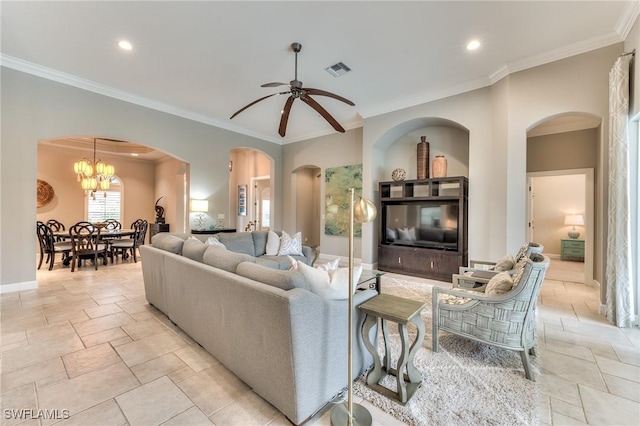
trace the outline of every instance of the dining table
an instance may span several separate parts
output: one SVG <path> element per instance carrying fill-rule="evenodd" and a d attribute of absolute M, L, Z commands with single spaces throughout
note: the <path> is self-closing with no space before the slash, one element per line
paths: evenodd
<path fill-rule="evenodd" d="M 122 229 L 109 230 L 101 229 L 99 234 L 100 240 L 108 243 L 109 240 L 130 236 L 135 234 L 135 229 L 124 228 Z M 70 238 L 69 230 L 65 231 L 61 230 L 62 231 L 54 231 L 53 234 L 57 241 L 62 241 Z M 72 259 L 71 255 L 63 260 L 63 265 L 68 266 Z"/>

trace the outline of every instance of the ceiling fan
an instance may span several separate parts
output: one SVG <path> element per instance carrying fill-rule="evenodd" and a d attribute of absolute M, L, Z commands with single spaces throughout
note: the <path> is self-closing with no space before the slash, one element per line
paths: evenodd
<path fill-rule="evenodd" d="M 260 86 L 263 87 L 270 87 L 289 86 L 289 90 L 268 95 L 258 99 L 250 103 L 234 113 L 230 118 L 231 120 L 246 109 L 263 100 L 276 95 L 289 95 L 281 114 L 280 124 L 278 133 L 283 137 L 285 136 L 290 110 L 295 99 L 300 99 L 316 111 L 331 124 L 336 131 L 344 133 L 345 129 L 317 102 L 309 95 L 327 96 L 343 102 L 351 106 L 356 105 L 351 101 L 333 93 L 318 89 L 310 88 L 303 88 L 303 82 L 298 80 L 297 73 L 297 56 L 302 47 L 300 43 L 294 42 L 290 45 L 295 54 L 295 77 L 289 84 L 278 82 L 267 83 Z"/>

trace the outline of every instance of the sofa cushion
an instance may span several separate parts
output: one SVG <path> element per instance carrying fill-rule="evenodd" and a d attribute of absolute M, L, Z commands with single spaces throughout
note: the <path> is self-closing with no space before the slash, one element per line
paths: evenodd
<path fill-rule="evenodd" d="M 299 260 L 297 270 L 304 275 L 309 284 L 311 292 L 316 294 L 325 299 L 332 300 L 348 299 L 349 295 L 349 272 L 348 268 L 341 268 L 331 271 L 326 271 L 312 267 Z M 359 265 L 353 268 L 353 274 L 354 290 L 362 272 L 362 266 Z"/>
<path fill-rule="evenodd" d="M 291 236 L 285 231 L 282 231 L 282 233 L 278 255 L 281 256 L 291 255 L 293 256 L 297 255 L 302 256 L 302 245 L 301 232 L 298 232 Z"/>
<path fill-rule="evenodd" d="M 204 253 L 208 246 L 208 245 L 204 243 L 198 239 L 194 237 L 190 237 L 184 241 L 182 251 L 182 255 L 195 261 L 203 263 L 203 257 Z"/>
<path fill-rule="evenodd" d="M 243 262 L 248 262 L 255 263 L 255 258 L 246 254 L 237 253 L 215 246 L 208 246 L 203 255 L 203 262 L 211 266 L 235 273 L 238 265 Z"/>
<path fill-rule="evenodd" d="M 273 256 L 277 255 L 280 247 L 281 240 L 279 235 L 273 231 L 269 229 L 268 235 L 265 254 Z"/>
<path fill-rule="evenodd" d="M 266 247 L 268 243 L 268 231 L 252 231 L 251 233 L 253 241 L 254 247 L 255 256 L 258 257 L 264 255 L 266 252 Z"/>
<path fill-rule="evenodd" d="M 255 263 L 269 268 L 276 269 L 282 269 L 279 262 L 276 260 L 272 260 L 273 257 L 264 255 L 263 256 L 257 257 L 255 259 Z"/>
<path fill-rule="evenodd" d="M 181 254 L 184 242 L 182 238 L 166 233 L 159 233 L 154 235 L 152 239 L 152 243 L 153 247 L 170 252 L 176 254 Z"/>
<path fill-rule="evenodd" d="M 259 259 L 263 259 L 268 261 L 277 264 L 276 269 L 286 270 L 290 269 L 291 264 L 286 256 L 271 256 L 265 255 L 258 258 Z M 307 259 L 303 256 L 292 256 L 297 261 L 301 261 L 306 263 Z M 266 267 L 270 265 L 265 264 Z M 260 262 L 255 262 L 258 263 Z"/>
<path fill-rule="evenodd" d="M 255 251 L 253 238 L 251 232 L 240 232 L 236 233 L 222 233 L 216 234 L 219 236 L 219 240 L 225 245 L 228 250 L 238 253 L 243 253 L 252 256 L 256 256 Z"/>
<path fill-rule="evenodd" d="M 247 278 L 286 290 L 296 288 L 300 288 L 310 290 L 310 287 L 303 274 L 297 271 L 291 271 L 274 269 L 257 264 L 248 262 L 241 262 L 237 268 L 236 273 Z"/>

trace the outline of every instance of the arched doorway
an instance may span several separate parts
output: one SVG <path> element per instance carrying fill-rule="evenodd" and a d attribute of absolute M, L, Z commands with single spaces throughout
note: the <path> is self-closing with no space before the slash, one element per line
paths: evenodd
<path fill-rule="evenodd" d="M 231 212 L 229 222 L 231 227 L 240 231 L 262 229 L 266 229 L 273 226 L 275 207 L 277 203 L 277 195 L 274 189 L 274 159 L 258 150 L 251 148 L 235 148 L 230 151 L 229 205 Z M 267 220 L 267 225 L 263 222 Z"/>
<path fill-rule="evenodd" d="M 595 222 L 595 184 L 601 128 L 601 119 L 590 114 L 578 113 L 567 113 L 545 118 L 527 130 L 527 182 L 528 186 L 527 209 L 527 231 L 528 239 L 544 245 L 544 250 L 558 266 L 563 265 L 556 270 L 552 267 L 549 272 L 549 277 L 569 281 L 583 282 L 592 286 L 594 277 L 594 256 L 596 244 Z M 580 234 L 577 238 L 569 237 L 568 232 L 573 227 L 565 224 L 568 216 L 579 215 L 585 225 L 577 227 Z M 560 263 L 563 259 L 572 262 Z"/>

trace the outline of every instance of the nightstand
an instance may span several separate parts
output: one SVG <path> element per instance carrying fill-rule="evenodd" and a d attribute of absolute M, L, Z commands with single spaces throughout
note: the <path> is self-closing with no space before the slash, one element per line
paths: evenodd
<path fill-rule="evenodd" d="M 584 262 L 584 250 L 585 252 L 584 240 L 572 239 L 561 239 L 561 260 L 574 261 Z"/>

